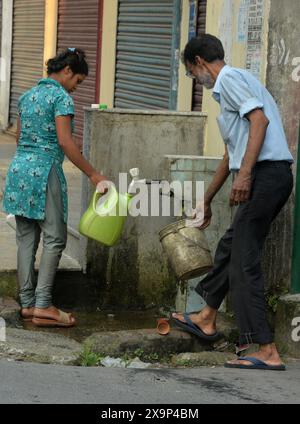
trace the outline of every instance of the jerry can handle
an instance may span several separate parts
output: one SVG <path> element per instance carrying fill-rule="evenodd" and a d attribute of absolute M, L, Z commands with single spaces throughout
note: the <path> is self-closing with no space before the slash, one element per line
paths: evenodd
<path fill-rule="evenodd" d="M 101 192 L 100 194 L 96 189 L 93 195 L 92 206 L 94 213 L 98 213 L 96 211 L 96 203 L 100 196 L 101 196 Z"/>

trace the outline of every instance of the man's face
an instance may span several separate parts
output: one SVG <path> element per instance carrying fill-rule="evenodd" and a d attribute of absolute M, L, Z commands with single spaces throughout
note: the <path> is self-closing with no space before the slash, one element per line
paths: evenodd
<path fill-rule="evenodd" d="M 210 73 L 203 64 L 200 58 L 196 57 L 196 64 L 192 64 L 188 62 L 187 61 L 186 68 L 187 72 L 186 73 L 187 76 L 194 79 L 203 86 L 208 89 L 212 89 L 214 87 L 215 83 L 215 82 Z"/>

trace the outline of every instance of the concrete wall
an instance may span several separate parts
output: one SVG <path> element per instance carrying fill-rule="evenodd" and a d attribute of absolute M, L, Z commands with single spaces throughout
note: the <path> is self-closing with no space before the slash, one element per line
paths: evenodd
<path fill-rule="evenodd" d="M 300 116 L 300 49 L 298 41 L 300 37 L 299 23 L 300 9 L 300 1 L 286 0 L 283 8 L 281 0 L 272 0 L 269 21 L 269 38 L 267 80 L 267 87 L 274 97 L 279 107 L 283 121 L 289 145 L 294 156 L 296 159 L 298 146 L 298 132 Z M 290 280 L 293 234 L 294 193 L 288 204 L 273 225 L 265 247 L 264 264 L 267 286 L 273 290 L 282 291 L 290 288 Z"/>
<path fill-rule="evenodd" d="M 281 112 L 289 145 L 295 158 L 297 153 L 298 135 L 300 116 L 300 44 L 299 46 L 300 30 L 299 20 L 300 14 L 300 2 L 292 0 L 285 0 L 283 8 L 281 0 L 272 0 L 271 4 L 270 21 L 267 77 L 267 87 L 275 98 Z"/>
<path fill-rule="evenodd" d="M 129 168 L 140 167 L 140 178 L 155 179 L 169 179 L 170 171 L 165 154 L 183 154 L 198 155 L 202 153 L 206 115 L 199 113 L 156 112 L 116 110 L 102 112 L 95 110 L 86 110 L 84 154 L 89 157 L 94 166 L 113 181 L 117 183 L 119 172 L 128 172 Z M 103 303 L 114 307 L 146 307 L 154 305 L 174 305 L 177 287 L 160 245 L 158 231 L 175 219 L 171 217 L 141 217 L 133 218 L 129 216 L 126 223 L 126 227 L 121 242 L 115 247 L 109 249 L 91 241 L 87 246 L 87 270 L 99 283 L 103 290 Z M 83 191 L 83 211 L 86 209 L 91 193 L 85 179 Z"/>
<path fill-rule="evenodd" d="M 206 157 L 178 156 L 168 156 L 171 172 L 171 179 L 178 181 L 204 181 L 204 190 L 207 189 L 211 181 L 220 162 L 221 158 Z M 230 226 L 233 218 L 234 208 L 229 207 L 229 200 L 232 182 L 232 178 L 230 176 L 220 191 L 215 197 L 212 203 L 212 220 L 210 226 L 204 231 L 213 257 L 215 253 L 219 240 Z M 188 312 L 199 310 L 205 305 L 205 301 L 195 292 L 195 288 L 204 276 L 199 278 L 187 281 L 186 286 L 182 282 L 179 286 L 176 305 L 176 310 L 184 310 Z M 224 310 L 225 304 L 222 309 Z"/>

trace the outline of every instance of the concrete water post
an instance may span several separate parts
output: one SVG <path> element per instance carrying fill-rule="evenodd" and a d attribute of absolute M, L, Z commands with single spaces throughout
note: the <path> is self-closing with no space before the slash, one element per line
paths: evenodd
<path fill-rule="evenodd" d="M 295 294 L 300 292 L 300 149 L 300 127 L 299 129 L 298 157 L 297 165 L 296 178 L 295 208 L 294 223 L 294 240 L 293 247 L 292 268 L 291 293 Z"/>

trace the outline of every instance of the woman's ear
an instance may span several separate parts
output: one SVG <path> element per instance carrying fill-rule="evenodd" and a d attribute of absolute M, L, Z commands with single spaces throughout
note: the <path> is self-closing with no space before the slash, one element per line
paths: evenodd
<path fill-rule="evenodd" d="M 73 75 L 73 73 L 69 65 L 67 66 L 63 69 L 64 74 L 67 76 Z"/>

